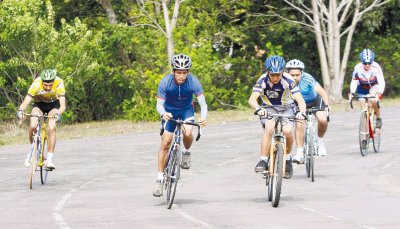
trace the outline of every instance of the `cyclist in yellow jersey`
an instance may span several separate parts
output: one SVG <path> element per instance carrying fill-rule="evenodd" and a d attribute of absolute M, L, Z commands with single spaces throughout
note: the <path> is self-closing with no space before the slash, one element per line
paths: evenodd
<path fill-rule="evenodd" d="M 29 89 L 27 95 L 17 111 L 17 118 L 22 119 L 24 118 L 24 111 L 31 102 L 34 101 L 33 107 L 31 113 L 33 115 L 42 115 L 47 112 L 48 116 L 53 116 L 56 121 L 60 122 L 61 118 L 61 114 L 65 112 L 66 108 L 65 91 L 63 80 L 58 77 L 55 69 L 47 69 L 41 72 L 40 77 L 36 78 Z M 55 166 L 52 160 L 56 142 L 56 122 L 49 122 L 48 137 L 48 153 L 46 163 L 46 167 L 50 170 L 55 169 Z M 33 140 L 33 134 L 36 129 L 38 122 L 38 117 L 31 117 L 30 121 L 31 121 L 30 127 L 28 131 L 31 144 Z M 30 165 L 29 153 L 25 161 L 25 166 L 29 167 Z"/>

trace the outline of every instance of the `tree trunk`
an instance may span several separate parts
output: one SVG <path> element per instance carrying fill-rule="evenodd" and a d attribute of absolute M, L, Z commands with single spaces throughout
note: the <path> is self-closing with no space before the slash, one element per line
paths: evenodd
<path fill-rule="evenodd" d="M 111 0 L 100 0 L 100 3 L 102 7 L 106 12 L 108 20 L 111 25 L 117 25 L 118 23 L 116 16 L 111 3 Z M 117 44 L 117 47 L 120 58 L 124 65 L 128 67 L 131 67 L 131 65 L 129 57 L 126 52 L 124 48 L 121 44 Z"/>

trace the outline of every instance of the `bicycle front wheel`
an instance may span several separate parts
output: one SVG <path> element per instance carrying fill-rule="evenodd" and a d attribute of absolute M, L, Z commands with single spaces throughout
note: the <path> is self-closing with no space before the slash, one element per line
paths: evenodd
<path fill-rule="evenodd" d="M 170 209 L 173 203 L 180 174 L 180 158 L 178 154 L 181 152 L 178 150 L 180 149 L 176 148 L 172 150 L 170 158 L 167 165 L 168 166 L 167 173 L 167 208 Z"/>
<path fill-rule="evenodd" d="M 37 167 L 38 155 L 38 140 L 36 139 L 34 139 L 31 149 L 32 149 L 31 157 L 30 161 L 31 165 L 29 172 L 29 176 L 28 180 L 30 189 L 34 188 L 33 187 L 33 178 Z"/>
<path fill-rule="evenodd" d="M 48 172 L 45 168 L 45 162 L 44 164 L 45 159 L 46 139 L 44 138 L 41 149 L 41 153 L 39 159 L 40 170 L 41 182 L 43 185 L 46 184 L 47 180 Z"/>
<path fill-rule="evenodd" d="M 359 131 L 359 137 L 360 151 L 362 156 L 366 156 L 368 154 L 369 138 L 369 126 L 368 119 L 366 111 L 363 111 L 361 114 L 360 120 Z"/>
<path fill-rule="evenodd" d="M 377 128 L 375 127 L 374 131 L 373 146 L 375 153 L 378 153 L 380 149 L 380 145 L 381 139 L 382 130 L 381 128 Z"/>
<path fill-rule="evenodd" d="M 305 163 L 306 173 L 308 178 L 309 178 L 311 174 L 309 173 L 311 172 L 310 169 L 311 168 L 310 165 L 310 147 L 308 129 L 306 130 L 305 141 L 304 153 Z"/>
<path fill-rule="evenodd" d="M 274 166 L 274 170 L 272 178 L 272 206 L 276 208 L 279 204 L 281 191 L 283 172 L 283 163 L 284 147 L 283 143 L 278 143 L 276 146 L 275 157 Z"/>

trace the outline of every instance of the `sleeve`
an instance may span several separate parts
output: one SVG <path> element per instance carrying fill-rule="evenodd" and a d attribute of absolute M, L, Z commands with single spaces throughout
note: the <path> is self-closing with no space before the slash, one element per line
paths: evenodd
<path fill-rule="evenodd" d="M 40 83 L 39 82 L 35 80 L 30 87 L 27 94 L 28 94 L 28 96 L 34 97 L 36 96 L 38 92 L 40 87 Z"/>
<path fill-rule="evenodd" d="M 165 100 L 158 98 L 157 99 L 156 109 L 157 111 L 160 115 L 161 117 L 166 111 L 164 105 L 165 104 Z"/>
<path fill-rule="evenodd" d="M 292 94 L 298 93 L 300 92 L 299 88 L 296 83 L 296 82 L 287 78 L 288 79 L 285 79 L 287 82 L 289 86 L 289 90 L 290 90 Z"/>
<path fill-rule="evenodd" d="M 206 120 L 208 111 L 208 107 L 206 102 L 204 94 L 203 94 L 199 96 L 198 95 L 197 99 L 199 103 L 201 112 L 200 111 L 201 115 L 201 118 L 204 120 Z"/>
<path fill-rule="evenodd" d="M 63 80 L 60 79 L 60 80 L 57 86 L 56 91 L 56 95 L 59 96 L 65 96 L 65 92 L 66 93 Z"/>
<path fill-rule="evenodd" d="M 258 92 L 262 93 L 262 84 L 266 76 L 264 75 L 263 75 L 260 77 L 259 78 L 253 87 L 253 92 Z"/>
<path fill-rule="evenodd" d="M 385 81 L 383 76 L 383 72 L 379 64 L 378 63 L 376 67 L 378 71 L 377 76 L 378 85 L 379 89 L 379 93 L 383 94 L 383 93 L 385 89 Z"/>
<path fill-rule="evenodd" d="M 166 94 L 167 84 L 167 80 L 166 78 L 168 77 L 164 77 L 160 82 L 158 87 L 157 98 L 164 100 L 166 99 Z"/>
<path fill-rule="evenodd" d="M 193 92 L 196 96 L 197 97 L 201 96 L 202 94 L 203 96 L 203 90 L 200 82 L 195 76 L 191 76 L 192 78 L 192 88 Z"/>
<path fill-rule="evenodd" d="M 359 74 L 358 76 L 357 66 L 355 66 L 353 72 L 352 76 L 352 80 L 359 80 Z"/>

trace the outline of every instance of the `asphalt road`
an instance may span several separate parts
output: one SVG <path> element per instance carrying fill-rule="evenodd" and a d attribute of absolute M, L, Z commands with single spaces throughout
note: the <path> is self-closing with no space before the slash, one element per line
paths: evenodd
<path fill-rule="evenodd" d="M 190 170 L 183 170 L 172 210 L 166 209 L 165 197 L 157 198 L 152 196 L 156 174 L 156 158 L 160 140 L 158 129 L 142 133 L 93 138 L 84 138 L 58 142 L 54 161 L 58 169 L 50 173 L 47 185 L 40 185 L 40 177 L 36 174 L 33 190 L 28 187 L 28 169 L 23 166 L 23 161 L 29 145 L 8 146 L 0 148 L 0 228 L 273 228 L 400 228 L 400 163 L 399 106 L 383 108 L 383 137 L 379 154 L 372 152 L 365 157 L 360 156 L 358 142 L 359 111 L 332 114 L 331 120 L 325 142 L 328 153 L 327 157 L 317 159 L 315 170 L 315 183 L 306 178 L 304 165 L 295 166 L 293 179 L 283 181 L 281 201 L 278 208 L 273 208 L 267 200 L 265 181 L 252 171 L 259 158 L 259 150 L 262 131 L 258 122 L 247 122 L 206 126 L 200 141 L 192 146 L 192 166 Z"/>

